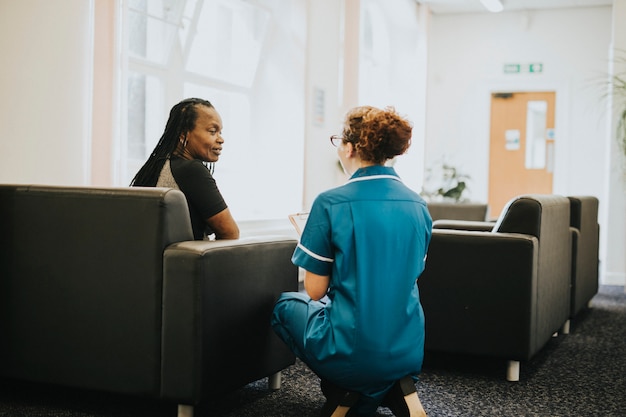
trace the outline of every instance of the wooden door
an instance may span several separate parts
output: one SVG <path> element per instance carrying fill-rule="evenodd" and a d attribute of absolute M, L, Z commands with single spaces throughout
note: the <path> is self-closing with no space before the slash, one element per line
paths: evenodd
<path fill-rule="evenodd" d="M 514 93 L 493 93 L 491 99 L 491 112 L 488 204 L 491 218 L 497 218 L 508 201 L 518 195 L 534 193 L 545 194 L 552 194 L 554 155 L 554 122 L 555 92 L 516 92 Z"/>

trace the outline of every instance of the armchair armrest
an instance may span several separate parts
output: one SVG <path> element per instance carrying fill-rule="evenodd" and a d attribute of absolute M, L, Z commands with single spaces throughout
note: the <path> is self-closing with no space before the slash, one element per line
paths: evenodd
<path fill-rule="evenodd" d="M 509 233 L 488 233 L 472 231 L 442 230 L 434 229 L 428 253 L 425 270 L 418 280 L 421 301 L 426 318 L 426 349 L 456 353 L 485 355 L 518 360 L 528 359 L 535 352 L 534 325 L 536 318 L 538 255 L 538 240 L 533 236 Z"/>
<path fill-rule="evenodd" d="M 491 232 L 495 226 L 495 222 L 487 221 L 478 221 L 456 220 L 437 220 L 433 222 L 433 229 L 448 229 L 457 230 L 476 231 Z"/>
<path fill-rule="evenodd" d="M 290 262 L 297 240 L 288 237 L 276 236 L 258 236 L 232 240 L 179 242 L 165 249 L 164 262 L 162 364 L 162 397 L 188 404 L 196 404 L 209 394 L 244 385 L 277 372 L 295 362 L 295 357 L 270 328 L 270 319 L 274 304 L 280 294 L 285 291 L 298 291 L 298 269 Z"/>

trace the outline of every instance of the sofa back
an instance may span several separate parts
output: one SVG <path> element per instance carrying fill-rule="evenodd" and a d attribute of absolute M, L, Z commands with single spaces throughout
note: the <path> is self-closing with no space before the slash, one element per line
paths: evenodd
<path fill-rule="evenodd" d="M 570 224 L 577 232 L 577 242 L 573 267 L 574 269 L 572 288 L 571 313 L 572 317 L 582 310 L 597 293 L 599 286 L 599 227 L 598 220 L 599 200 L 592 196 L 569 196 L 570 204 Z"/>
<path fill-rule="evenodd" d="M 122 393 L 158 394 L 160 377 L 161 343 L 160 336 L 164 248 L 173 243 L 193 239 L 186 201 L 181 191 L 157 188 L 100 188 L 12 185 L 0 185 L 0 358 L 0 375 L 35 381 L 56 383 L 93 389 L 106 389 L 117 385 Z"/>
<path fill-rule="evenodd" d="M 476 221 L 486 221 L 488 216 L 488 205 L 485 203 L 463 203 L 441 202 L 428 202 L 427 207 L 433 221 L 442 220 L 453 220 Z"/>

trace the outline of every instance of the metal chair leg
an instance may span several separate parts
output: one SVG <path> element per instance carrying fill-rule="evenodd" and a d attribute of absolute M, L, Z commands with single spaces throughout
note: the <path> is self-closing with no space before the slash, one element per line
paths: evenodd
<path fill-rule="evenodd" d="M 178 412 L 177 417 L 193 417 L 194 413 L 194 407 L 191 405 L 179 404 L 178 407 Z"/>
<path fill-rule="evenodd" d="M 280 371 L 273 374 L 268 377 L 268 385 L 269 389 L 273 390 L 277 390 L 280 389 L 282 380 L 282 376 L 281 371 Z"/>

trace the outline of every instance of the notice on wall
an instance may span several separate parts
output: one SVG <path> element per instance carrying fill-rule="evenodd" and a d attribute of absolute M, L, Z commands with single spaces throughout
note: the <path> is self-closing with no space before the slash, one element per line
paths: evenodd
<path fill-rule="evenodd" d="M 312 108 L 313 116 L 313 124 L 317 126 L 324 126 L 325 118 L 325 91 L 319 87 L 315 87 L 313 91 L 313 104 Z"/>
<path fill-rule="evenodd" d="M 520 131 L 515 129 L 510 129 L 505 131 L 505 150 L 520 150 Z"/>

